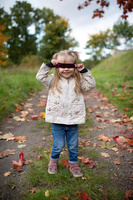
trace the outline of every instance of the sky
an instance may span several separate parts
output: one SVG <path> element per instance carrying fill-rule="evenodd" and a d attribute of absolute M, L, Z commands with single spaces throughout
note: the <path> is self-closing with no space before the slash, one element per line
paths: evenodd
<path fill-rule="evenodd" d="M 105 31 L 109 28 L 110 30 L 117 21 L 120 17 L 122 14 L 122 9 L 119 9 L 118 5 L 116 4 L 117 0 L 110 0 L 110 5 L 109 7 L 104 9 L 105 13 L 103 18 L 96 18 L 92 19 L 93 14 L 93 10 L 94 10 L 100 7 L 97 3 L 96 5 L 96 0 L 95 0 L 90 3 L 92 4 L 87 7 L 83 9 L 79 10 L 76 8 L 86 0 L 27 0 L 27 2 L 31 4 L 33 8 L 38 8 L 42 9 L 43 7 L 53 9 L 54 13 L 59 15 L 64 18 L 69 20 L 69 25 L 72 30 L 71 35 L 79 43 L 79 47 L 75 48 L 74 50 L 78 51 L 80 56 L 80 60 L 88 59 L 90 55 L 87 55 L 87 51 L 85 48 L 86 44 L 89 39 L 89 35 L 92 34 L 98 33 L 101 31 Z M 10 12 L 10 6 L 11 8 L 15 4 L 16 0 L 0 0 L 0 7 L 4 7 L 4 11 Z M 130 24 L 133 24 L 133 12 L 128 14 L 129 15 L 128 20 Z M 24 0 L 19 0 L 22 1 Z"/>

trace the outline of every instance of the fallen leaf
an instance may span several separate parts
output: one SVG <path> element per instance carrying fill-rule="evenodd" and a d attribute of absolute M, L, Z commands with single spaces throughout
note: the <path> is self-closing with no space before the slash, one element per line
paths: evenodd
<path fill-rule="evenodd" d="M 29 163 L 33 162 L 33 160 L 25 160 L 24 163 L 25 165 Z"/>
<path fill-rule="evenodd" d="M 133 153 L 133 148 L 128 147 L 127 150 L 128 151 L 131 153 Z"/>
<path fill-rule="evenodd" d="M 25 103 L 24 108 L 31 108 L 33 104 L 29 103 Z"/>
<path fill-rule="evenodd" d="M 133 181 L 133 173 L 130 177 L 130 180 Z"/>
<path fill-rule="evenodd" d="M 32 118 L 32 120 L 34 120 L 38 119 L 38 115 L 34 115 L 30 118 Z"/>
<path fill-rule="evenodd" d="M 125 138 L 132 139 L 133 138 L 133 134 L 124 136 Z"/>
<path fill-rule="evenodd" d="M 18 145 L 17 147 L 22 149 L 23 148 L 27 146 L 24 144 L 20 144 L 22 145 Z"/>
<path fill-rule="evenodd" d="M 14 141 L 17 142 L 25 142 L 26 140 L 26 136 L 18 136 L 16 137 L 15 137 Z"/>
<path fill-rule="evenodd" d="M 15 161 L 13 161 L 11 162 L 15 165 L 22 166 L 24 163 L 23 159 L 24 161 L 24 155 L 22 151 L 19 155 L 19 162 Z"/>
<path fill-rule="evenodd" d="M 108 200 L 108 196 L 107 195 L 101 187 L 99 190 L 99 191 L 103 193 L 102 194 L 105 196 L 102 196 L 101 200 Z"/>
<path fill-rule="evenodd" d="M 109 157 L 111 156 L 107 153 L 101 153 L 101 156 L 105 157 Z"/>
<path fill-rule="evenodd" d="M 109 117 L 109 112 L 105 112 L 104 115 L 104 117 Z"/>
<path fill-rule="evenodd" d="M 98 140 L 102 140 L 106 142 L 106 141 L 110 141 L 113 140 L 103 135 L 99 135 L 99 136 Z"/>
<path fill-rule="evenodd" d="M 79 141 L 78 145 L 79 143 L 79 147 L 85 147 L 90 145 L 90 140 L 81 140 L 83 141 Z"/>
<path fill-rule="evenodd" d="M 45 196 L 48 197 L 49 197 L 49 190 L 46 190 L 45 192 Z"/>
<path fill-rule="evenodd" d="M 118 158 L 114 159 L 114 164 L 119 165 L 121 165 L 121 163 L 120 159 L 116 159 Z"/>
<path fill-rule="evenodd" d="M 38 116 L 40 118 L 45 118 L 45 112 L 41 112 Z"/>
<path fill-rule="evenodd" d="M 2 136 L 0 136 L 0 139 L 5 139 L 6 141 L 13 140 L 15 139 L 13 138 L 15 138 L 13 134 L 9 132 L 10 133 L 7 133 Z"/>
<path fill-rule="evenodd" d="M 36 193 L 40 191 L 40 189 L 36 187 L 35 187 L 31 189 L 31 193 Z"/>
<path fill-rule="evenodd" d="M 85 193 L 80 192 L 82 193 L 77 193 L 77 195 L 80 199 L 85 200 L 92 200 L 92 198 L 91 197 L 87 195 L 86 191 L 83 192 Z"/>
<path fill-rule="evenodd" d="M 14 165 L 13 168 L 18 172 L 22 171 L 22 170 L 18 165 Z"/>
<path fill-rule="evenodd" d="M 129 118 L 131 119 L 130 120 L 133 122 L 133 116 Z"/>
<path fill-rule="evenodd" d="M 4 176 L 6 177 L 12 174 L 13 173 L 9 171 L 5 173 Z"/>
<path fill-rule="evenodd" d="M 125 196 L 124 200 L 132 200 L 133 198 L 133 190 L 127 190 L 125 194 Z"/>
<path fill-rule="evenodd" d="M 107 127 L 108 126 L 102 125 L 101 126 L 97 126 L 98 129 L 103 129 Z"/>
<path fill-rule="evenodd" d="M 28 108 L 28 112 L 29 114 L 34 113 L 34 110 L 30 108 Z"/>
<path fill-rule="evenodd" d="M 22 114 L 19 116 L 22 118 L 24 118 L 29 114 L 28 111 L 21 111 Z"/>
<path fill-rule="evenodd" d="M 22 110 L 22 106 L 18 105 L 19 104 L 14 104 L 14 105 L 16 108 L 16 112 L 20 112 L 18 111 Z"/>
<path fill-rule="evenodd" d="M 18 116 L 14 116 L 13 119 L 17 121 L 22 121 L 20 122 L 25 121 L 25 118 L 22 118 Z"/>
<path fill-rule="evenodd" d="M 64 200 L 69 200 L 69 197 L 62 196 L 60 197 Z"/>
<path fill-rule="evenodd" d="M 127 139 L 128 145 L 129 143 L 132 147 L 133 145 L 133 137 L 131 140 Z"/>
<path fill-rule="evenodd" d="M 123 121 L 120 119 L 114 120 L 114 119 L 110 121 L 113 123 L 119 123 Z"/>
<path fill-rule="evenodd" d="M 90 162 L 90 158 L 88 158 L 90 157 L 86 158 L 82 156 L 77 158 L 81 159 L 82 163 L 89 163 Z"/>
<path fill-rule="evenodd" d="M 67 158 L 63 159 L 62 160 L 62 164 L 64 165 L 68 168 L 70 165 Z"/>
<path fill-rule="evenodd" d="M 112 138 L 114 139 L 113 140 L 119 145 L 123 145 L 126 141 L 125 139 L 127 139 L 122 136 L 116 136 Z"/>
<path fill-rule="evenodd" d="M 46 103 L 40 103 L 35 106 L 39 107 L 43 107 L 46 106 Z"/>
<path fill-rule="evenodd" d="M 88 164 L 86 165 L 90 168 L 93 168 L 94 166 L 94 164 L 92 160 L 91 161 L 89 157 L 87 158 L 86 158 L 82 156 L 77 158 L 81 159 L 82 163 Z"/>
<path fill-rule="evenodd" d="M 127 108 L 122 109 L 125 111 L 129 111 L 131 109 Z"/>
<path fill-rule="evenodd" d="M 116 146 L 114 144 L 106 143 L 108 142 L 104 142 L 101 144 L 98 145 L 103 149 L 109 149 L 109 150 L 113 148 L 114 147 Z"/>
<path fill-rule="evenodd" d="M 11 155 L 15 154 L 14 151 L 16 150 L 7 149 L 7 150 L 0 152 L 0 158 L 3 158 L 9 156 L 7 155 Z"/>
<path fill-rule="evenodd" d="M 118 151 L 118 148 L 114 147 L 110 149 L 114 151 L 116 151 L 114 152 Z"/>
<path fill-rule="evenodd" d="M 123 133 L 123 134 L 127 133 L 127 130 L 118 130 L 119 133 Z"/>

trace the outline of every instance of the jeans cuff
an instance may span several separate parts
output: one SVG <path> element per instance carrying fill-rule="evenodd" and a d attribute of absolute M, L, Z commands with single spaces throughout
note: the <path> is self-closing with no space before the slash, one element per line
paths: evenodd
<path fill-rule="evenodd" d="M 69 161 L 69 164 L 77 164 L 79 162 L 77 161 Z"/>
<path fill-rule="evenodd" d="M 58 161 L 60 159 L 54 159 L 50 157 L 50 159 L 54 161 Z"/>

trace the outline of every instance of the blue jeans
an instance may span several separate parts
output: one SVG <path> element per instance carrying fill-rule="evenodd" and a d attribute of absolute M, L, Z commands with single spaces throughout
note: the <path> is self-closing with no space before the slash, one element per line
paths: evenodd
<path fill-rule="evenodd" d="M 58 160 L 61 152 L 62 150 L 65 146 L 65 137 L 66 139 L 67 145 L 69 153 L 69 163 L 78 163 L 78 125 L 71 125 L 57 124 L 53 123 L 52 126 L 52 132 L 54 141 L 52 150 L 51 155 L 51 160 Z"/>

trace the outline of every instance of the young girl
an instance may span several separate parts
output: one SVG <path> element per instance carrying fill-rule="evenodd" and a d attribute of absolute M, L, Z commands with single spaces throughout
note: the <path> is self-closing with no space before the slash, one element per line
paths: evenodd
<path fill-rule="evenodd" d="M 86 69 L 83 64 L 77 64 L 78 58 L 78 54 L 74 51 L 64 50 L 55 54 L 50 62 L 46 64 L 43 63 L 36 76 L 37 79 L 45 86 L 50 89 L 49 91 L 46 108 L 46 122 L 52 123 L 52 132 L 54 141 L 52 150 L 50 160 L 48 167 L 48 173 L 53 174 L 57 173 L 57 166 L 59 157 L 61 152 L 65 145 L 65 138 L 66 140 L 69 153 L 69 158 L 70 170 L 74 177 L 81 177 L 84 175 L 78 165 L 78 124 L 85 123 L 85 106 L 84 101 L 83 92 L 89 91 L 94 88 L 96 84 L 94 79 L 90 71 Z M 49 71 L 54 67 L 54 74 L 48 75 Z"/>

